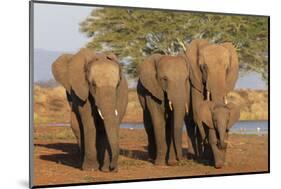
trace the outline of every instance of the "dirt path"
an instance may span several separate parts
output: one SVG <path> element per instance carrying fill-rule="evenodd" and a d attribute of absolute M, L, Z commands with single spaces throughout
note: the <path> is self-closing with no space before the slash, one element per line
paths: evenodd
<path fill-rule="evenodd" d="M 216 169 L 211 166 L 197 163 L 192 160 L 184 160 L 174 167 L 168 166 L 155 166 L 148 160 L 148 156 L 146 148 L 147 142 L 145 131 L 140 129 L 120 129 L 120 142 L 121 154 L 119 157 L 119 169 L 118 173 L 104 173 L 99 171 L 93 172 L 81 171 L 79 167 L 80 162 L 74 137 L 70 128 L 60 127 L 36 127 L 34 135 L 34 185 L 41 185 L 63 184 L 76 183 L 109 181 L 138 179 L 144 179 L 164 177 L 189 176 L 202 175 L 209 175 L 227 173 L 253 172 L 268 171 L 268 140 L 267 136 L 246 135 L 240 135 L 232 134 L 229 139 L 230 143 L 227 154 L 226 161 L 226 166 L 221 169 Z M 185 135 L 183 135 L 184 146 L 184 155 L 186 152 L 187 145 Z"/>

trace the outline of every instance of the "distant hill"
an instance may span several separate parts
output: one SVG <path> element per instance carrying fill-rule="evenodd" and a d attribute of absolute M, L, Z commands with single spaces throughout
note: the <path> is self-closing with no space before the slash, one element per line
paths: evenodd
<path fill-rule="evenodd" d="M 53 78 L 51 71 L 51 66 L 54 61 L 55 60 L 64 52 L 50 51 L 42 49 L 35 49 L 34 52 L 34 81 L 36 82 L 41 81 L 45 81 L 49 80 Z"/>

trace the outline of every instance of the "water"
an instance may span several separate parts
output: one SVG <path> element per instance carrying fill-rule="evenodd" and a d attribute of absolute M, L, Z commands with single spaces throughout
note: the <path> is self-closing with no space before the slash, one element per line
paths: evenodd
<path fill-rule="evenodd" d="M 251 134 L 267 134 L 268 132 L 268 121 L 239 121 L 231 128 L 230 132 L 234 133 Z"/>
<path fill-rule="evenodd" d="M 239 121 L 230 129 L 230 133 L 247 134 L 259 134 L 257 135 L 267 134 L 268 132 L 268 121 Z M 121 124 L 120 128 L 139 129 L 144 129 L 144 127 L 142 123 L 124 123 L 122 124 Z M 183 127 L 184 130 L 187 128 Z"/>
<path fill-rule="evenodd" d="M 260 135 L 267 134 L 268 132 L 268 121 L 239 121 L 231 128 L 230 133 L 245 134 L 255 134 Z M 137 129 L 144 129 L 143 123 L 122 123 L 120 126 L 120 128 Z M 43 126 L 64 126 L 68 127 L 71 125 L 67 123 L 51 123 Z M 187 128 L 183 127 L 184 130 Z"/>

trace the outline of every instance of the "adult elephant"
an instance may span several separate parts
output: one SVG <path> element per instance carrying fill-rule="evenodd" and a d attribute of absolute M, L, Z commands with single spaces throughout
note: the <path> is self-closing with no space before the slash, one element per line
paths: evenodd
<path fill-rule="evenodd" d="M 93 50 L 84 48 L 75 54 L 65 54 L 60 56 L 52 65 L 52 71 L 55 79 L 65 87 L 68 101 L 71 107 L 71 127 L 76 137 L 81 152 L 82 166 L 82 170 L 95 170 L 99 168 L 104 171 L 117 170 L 117 163 L 119 152 L 118 136 L 119 130 L 119 125 L 125 113 L 128 100 L 128 88 L 126 79 L 122 74 L 121 65 L 118 63 L 117 58 L 114 54 L 96 54 Z"/>
<path fill-rule="evenodd" d="M 155 54 L 147 58 L 138 66 L 139 74 L 139 79 L 137 89 L 139 98 L 143 111 L 144 124 L 148 138 L 148 151 L 151 159 L 153 159 L 156 165 L 164 165 L 167 160 L 168 165 L 174 165 L 177 161 L 182 159 L 182 129 L 184 122 L 184 117 L 187 111 L 188 113 L 189 95 L 189 67 L 185 55 L 171 56 Z"/>
<path fill-rule="evenodd" d="M 212 159 L 214 160 L 214 164 L 216 168 L 221 168 L 225 161 L 225 157 L 227 146 L 228 137 L 228 133 L 230 129 L 239 118 L 240 116 L 240 111 L 238 106 L 232 103 L 225 104 L 223 103 L 217 103 L 210 101 L 203 101 L 199 107 L 198 119 L 201 127 L 205 127 L 207 135 L 207 139 L 211 148 Z"/>
<path fill-rule="evenodd" d="M 203 141 L 207 138 L 203 127 L 200 126 L 198 116 L 199 107 L 201 102 L 205 100 L 221 103 L 227 103 L 226 96 L 234 87 L 238 77 L 239 66 L 238 63 L 238 57 L 235 48 L 230 42 L 218 44 L 211 44 L 206 40 L 201 39 L 197 40 L 193 40 L 187 49 L 186 54 L 189 60 L 190 64 L 191 73 L 190 77 L 191 85 L 192 117 L 193 121 L 199 128 L 200 137 Z M 190 151 L 195 151 L 195 154 L 200 155 L 200 142 L 194 142 L 194 136 L 189 136 L 193 139 L 193 146 L 195 149 Z M 189 126 L 188 131 L 190 135 L 193 135 L 194 129 L 196 132 L 196 127 Z"/>

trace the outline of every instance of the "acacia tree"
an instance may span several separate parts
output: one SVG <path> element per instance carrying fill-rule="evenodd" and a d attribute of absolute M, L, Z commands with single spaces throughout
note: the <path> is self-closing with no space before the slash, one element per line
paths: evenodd
<path fill-rule="evenodd" d="M 268 21 L 267 17 L 250 16 L 224 15 L 201 13 L 192 13 L 188 12 L 138 9 L 102 8 L 98 8 L 93 10 L 90 16 L 80 24 L 80 30 L 88 36 L 91 40 L 86 47 L 104 51 L 112 51 L 120 57 L 122 62 L 127 62 L 126 67 L 127 73 L 132 76 L 136 76 L 136 67 L 138 63 L 142 62 L 144 57 L 154 53 L 169 54 L 176 54 L 185 50 L 185 44 L 188 44 L 192 39 L 203 38 L 213 42 L 223 42 L 230 41 L 236 46 L 240 61 L 240 69 L 243 71 L 255 71 L 262 74 L 263 79 L 267 81 L 268 59 Z"/>

